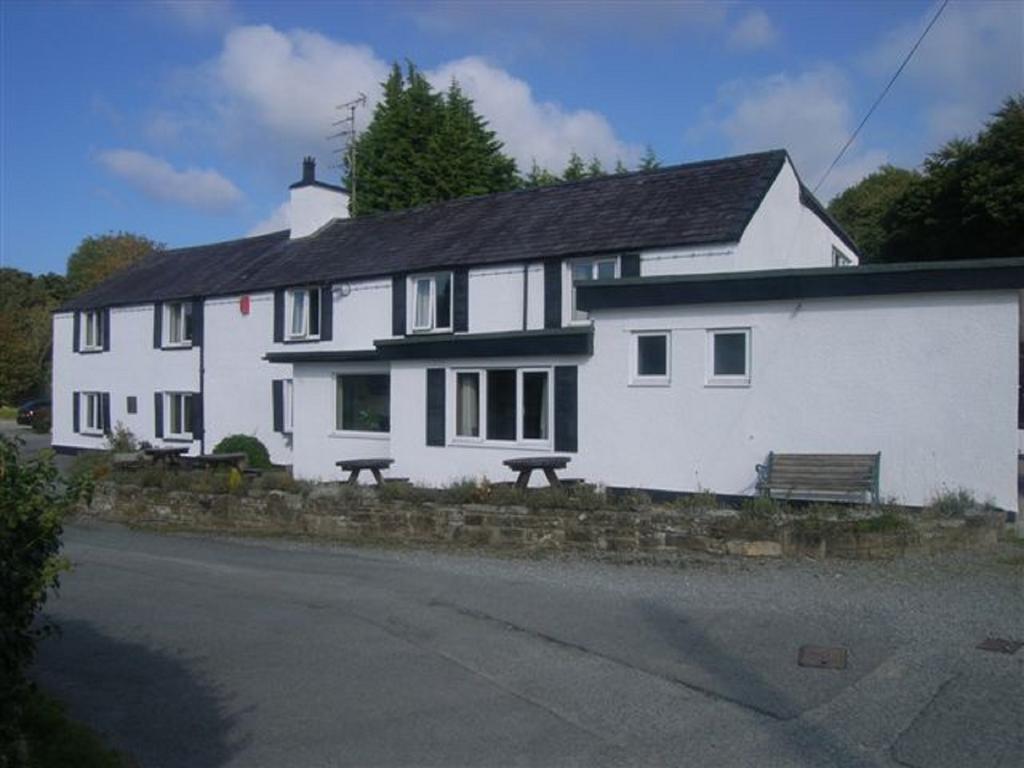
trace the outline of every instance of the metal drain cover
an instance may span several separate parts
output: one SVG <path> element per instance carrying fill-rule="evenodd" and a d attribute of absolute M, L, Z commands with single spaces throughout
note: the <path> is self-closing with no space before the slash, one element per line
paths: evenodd
<path fill-rule="evenodd" d="M 845 669 L 847 665 L 847 649 L 840 647 L 832 647 L 809 645 L 804 645 L 799 649 L 798 660 L 798 666 L 826 669 Z"/>
<path fill-rule="evenodd" d="M 977 649 L 993 652 L 1002 653 L 1011 655 L 1024 646 L 1024 642 L 1000 638 L 993 638 L 989 637 L 977 645 Z"/>

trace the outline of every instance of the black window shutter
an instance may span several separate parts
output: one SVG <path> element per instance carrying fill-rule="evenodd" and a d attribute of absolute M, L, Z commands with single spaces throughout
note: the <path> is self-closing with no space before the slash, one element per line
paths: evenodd
<path fill-rule="evenodd" d="M 74 434 L 80 432 L 80 392 L 73 392 L 72 399 L 72 419 L 73 423 L 72 425 Z"/>
<path fill-rule="evenodd" d="M 154 395 L 155 432 L 155 438 L 163 438 L 164 434 L 164 425 L 163 412 L 164 398 L 162 392 L 156 392 Z"/>
<path fill-rule="evenodd" d="M 162 348 L 162 323 L 163 315 L 161 302 L 155 302 L 153 312 L 153 347 L 157 349 Z"/>
<path fill-rule="evenodd" d="M 105 434 L 110 435 L 112 431 L 111 426 L 110 399 L 110 393 L 101 393 L 101 407 L 102 429 Z"/>
<path fill-rule="evenodd" d="M 81 313 L 76 311 L 73 315 L 73 351 L 77 353 L 80 349 L 81 323 Z"/>
<path fill-rule="evenodd" d="M 272 402 L 273 424 L 273 432 L 284 432 L 284 380 L 272 380 Z"/>
<path fill-rule="evenodd" d="M 392 280 L 392 336 L 404 336 L 406 332 L 406 279 L 404 275 L 394 276 Z"/>
<path fill-rule="evenodd" d="M 320 340 L 325 341 L 330 341 L 333 337 L 333 292 L 331 284 L 321 287 L 320 306 L 321 315 L 320 330 Z"/>
<path fill-rule="evenodd" d="M 469 328 L 469 305 L 468 301 L 469 283 L 468 269 L 464 267 L 454 270 L 453 276 L 453 332 L 467 332 Z"/>
<path fill-rule="evenodd" d="M 109 351 L 110 347 L 110 308 L 106 308 L 101 311 L 100 316 L 101 320 L 102 348 L 105 351 Z"/>
<path fill-rule="evenodd" d="M 562 265 L 560 261 L 554 260 L 544 262 L 544 328 L 557 328 L 562 326 Z"/>
<path fill-rule="evenodd" d="M 445 369 L 427 369 L 426 416 L 426 445 L 431 446 L 445 446 Z"/>
<path fill-rule="evenodd" d="M 192 346 L 202 346 L 203 342 L 204 326 L 204 302 L 201 298 L 192 300 Z"/>
<path fill-rule="evenodd" d="M 578 451 L 578 370 L 576 366 L 556 366 L 554 370 L 554 447 L 556 451 L 574 452 Z"/>
<path fill-rule="evenodd" d="M 628 253 L 621 256 L 620 267 L 620 276 L 623 278 L 640 277 L 640 254 L 636 253 Z"/>
<path fill-rule="evenodd" d="M 191 418 L 190 431 L 194 440 L 202 440 L 204 435 L 204 424 L 203 397 L 202 393 L 193 393 L 191 396 Z"/>
<path fill-rule="evenodd" d="M 283 289 L 278 289 L 274 291 L 273 342 L 283 342 L 284 338 L 285 293 Z"/>

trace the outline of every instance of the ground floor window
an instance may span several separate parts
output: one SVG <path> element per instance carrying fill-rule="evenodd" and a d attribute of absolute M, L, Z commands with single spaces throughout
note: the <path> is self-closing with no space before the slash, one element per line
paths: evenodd
<path fill-rule="evenodd" d="M 708 340 L 709 367 L 708 383 L 719 385 L 750 385 L 750 328 L 739 329 L 715 329 L 709 331 Z"/>
<path fill-rule="evenodd" d="M 388 433 L 390 429 L 390 374 L 342 374 L 337 376 L 337 386 L 336 429 L 340 431 L 350 431 Z"/>
<path fill-rule="evenodd" d="M 166 433 L 169 438 L 183 438 L 190 439 L 192 435 L 193 403 L 193 397 L 191 393 L 168 393 L 166 396 L 167 400 Z"/>
<path fill-rule="evenodd" d="M 83 422 L 85 432 L 94 433 L 103 433 L 102 394 L 97 392 L 87 392 L 82 394 Z"/>
<path fill-rule="evenodd" d="M 551 433 L 551 400 L 550 371 L 508 368 L 455 371 L 455 435 L 457 439 L 476 439 L 511 442 L 522 441 L 549 441 Z"/>

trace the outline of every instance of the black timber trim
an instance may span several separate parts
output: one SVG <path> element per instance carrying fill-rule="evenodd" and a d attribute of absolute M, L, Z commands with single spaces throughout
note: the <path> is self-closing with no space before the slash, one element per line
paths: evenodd
<path fill-rule="evenodd" d="M 1024 258 L 948 262 L 933 262 L 765 271 L 592 281 L 577 286 L 578 304 L 587 311 L 607 309 L 693 304 L 724 303 L 968 291 L 1006 291 L 1024 288 Z"/>
<path fill-rule="evenodd" d="M 406 293 L 407 289 L 406 276 L 403 272 L 392 276 L 391 296 L 392 300 L 392 335 L 398 337 L 406 335 L 407 329 L 407 312 L 406 305 L 407 297 Z"/>
<path fill-rule="evenodd" d="M 549 329 L 562 327 L 562 278 L 563 264 L 561 260 L 544 262 L 544 292 L 543 296 L 544 328 Z"/>
<path fill-rule="evenodd" d="M 272 363 L 305 363 L 328 362 L 363 362 L 381 360 L 378 350 L 332 351 L 311 351 L 307 350 L 292 352 L 268 352 L 262 357 L 266 361 Z"/>
<path fill-rule="evenodd" d="M 429 446 L 444 446 L 446 441 L 446 371 L 442 368 L 427 368 L 426 373 L 426 427 L 425 444 Z"/>
<path fill-rule="evenodd" d="M 316 180 L 311 181 L 300 181 L 289 185 L 289 190 L 307 187 L 317 187 L 347 194 L 350 192 L 345 187 Z"/>
<path fill-rule="evenodd" d="M 801 181 L 799 199 L 801 204 L 817 216 L 858 258 L 863 258 L 860 250 L 852 238 L 805 185 Z"/>
<path fill-rule="evenodd" d="M 591 326 L 573 328 L 476 334 L 427 334 L 400 339 L 375 340 L 380 360 L 394 360 L 460 358 L 515 357 L 562 355 L 593 355 L 593 334 Z"/>

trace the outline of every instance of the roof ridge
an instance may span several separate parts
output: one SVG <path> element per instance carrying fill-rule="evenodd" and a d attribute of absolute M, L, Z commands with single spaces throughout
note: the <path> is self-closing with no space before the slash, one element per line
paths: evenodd
<path fill-rule="evenodd" d="M 164 254 L 173 253 L 177 254 L 186 251 L 202 248 L 207 248 L 231 245 L 246 242 L 256 241 L 262 239 L 270 239 L 288 235 L 290 230 L 284 229 L 262 234 L 228 239 L 214 242 L 160 249 L 160 250 L 150 252 Z"/>

